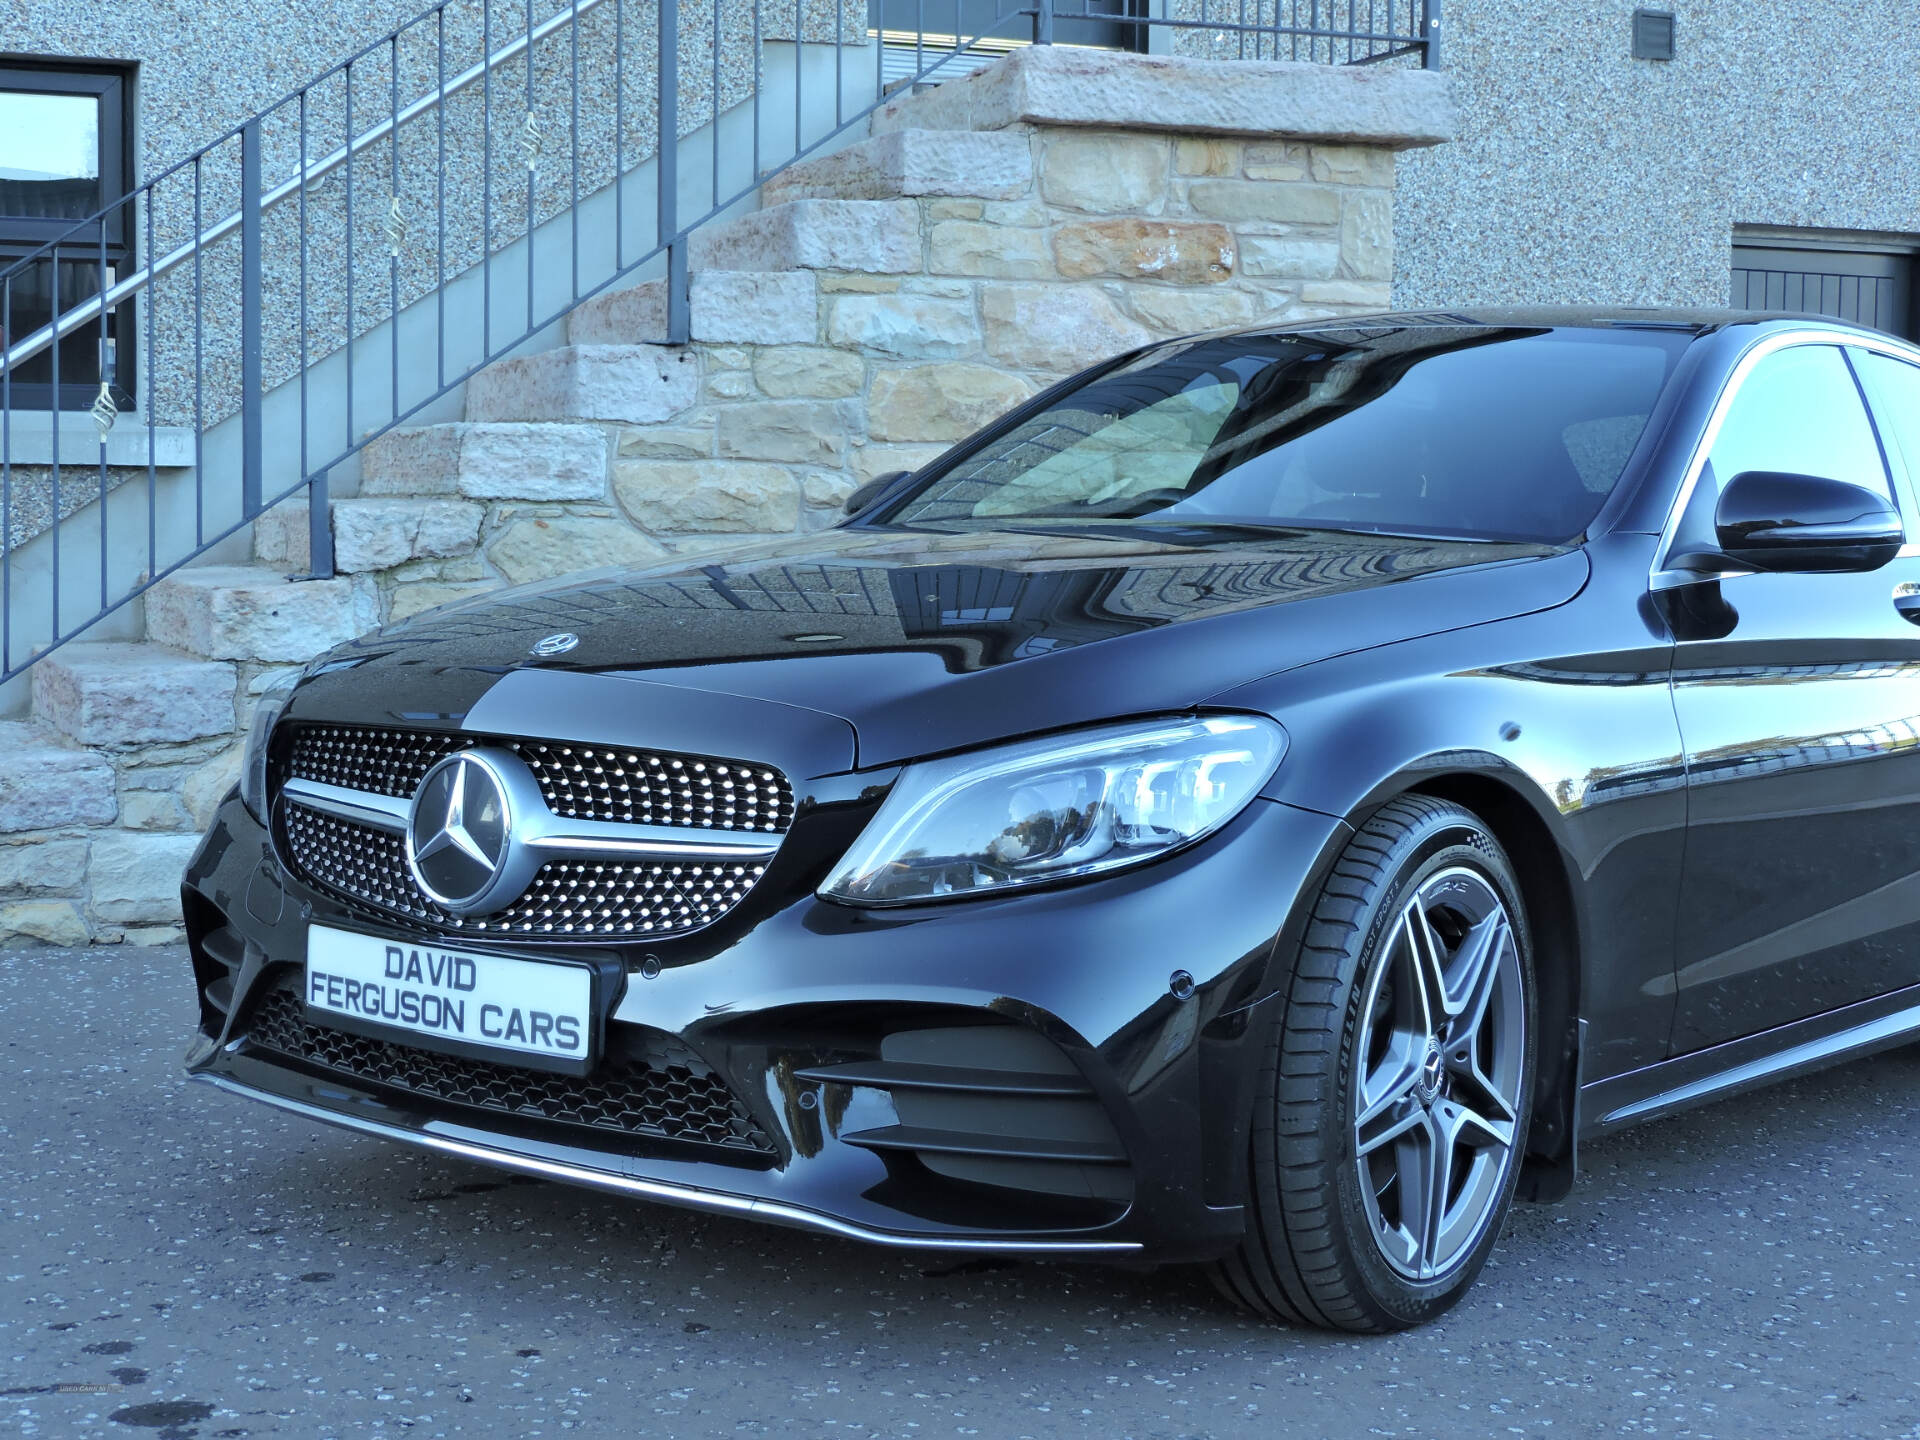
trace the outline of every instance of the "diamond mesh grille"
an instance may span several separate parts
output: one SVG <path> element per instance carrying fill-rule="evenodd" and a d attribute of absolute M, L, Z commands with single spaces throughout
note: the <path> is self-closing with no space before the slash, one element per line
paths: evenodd
<path fill-rule="evenodd" d="M 539 871 L 523 896 L 501 911 L 478 917 L 459 917 L 428 900 L 417 888 L 406 863 L 403 838 L 395 832 L 343 820 L 288 801 L 282 809 L 291 859 L 310 881 L 387 915 L 420 923 L 435 929 L 468 933 L 603 938 L 676 935 L 708 925 L 738 904 L 765 870 L 765 864 L 699 861 L 551 862 Z"/>
<path fill-rule="evenodd" d="M 429 767 L 449 753 L 481 743 L 498 743 L 520 755 L 534 773 L 550 808 L 557 815 L 594 820 L 783 833 L 793 818 L 792 787 L 777 770 L 738 761 L 663 752 L 606 748 L 539 740 L 498 740 L 444 732 L 305 725 L 293 731 L 289 771 L 292 776 L 368 792 L 411 799 Z"/>
<path fill-rule="evenodd" d="M 446 755 L 477 743 L 476 737 L 442 732 L 375 729 L 333 726 L 300 726 L 293 731 L 289 775 L 360 791 L 411 799 L 430 766 Z"/>
<path fill-rule="evenodd" d="M 439 1054 L 308 1024 L 296 989 L 283 985 L 267 993 L 256 1010 L 247 1036 L 252 1045 L 375 1083 L 450 1104 L 635 1135 L 699 1144 L 760 1155 L 776 1154 L 773 1143 L 719 1077 L 695 1053 L 666 1034 L 641 1030 L 638 1053 L 611 1055 L 588 1077 L 561 1076 Z"/>
<path fill-rule="evenodd" d="M 524 740 L 513 747 L 534 773 L 552 811 L 563 816 L 617 822 L 783 832 L 792 819 L 792 795 L 787 782 L 776 771 L 732 761 Z"/>

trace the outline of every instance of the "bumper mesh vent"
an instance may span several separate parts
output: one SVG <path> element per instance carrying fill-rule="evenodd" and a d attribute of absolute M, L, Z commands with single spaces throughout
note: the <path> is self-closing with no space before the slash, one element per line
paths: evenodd
<path fill-rule="evenodd" d="M 771 1140 L 724 1083 L 694 1052 L 664 1033 L 640 1031 L 640 1043 L 628 1053 L 608 1056 L 593 1076 L 570 1077 L 453 1057 L 311 1025 L 305 1020 L 298 991 L 284 985 L 269 992 L 257 1008 L 247 1036 L 252 1046 L 439 1102 L 606 1131 L 702 1145 L 759 1156 L 777 1153 Z"/>
<path fill-rule="evenodd" d="M 343 820 L 288 801 L 282 811 L 291 858 L 309 881 L 384 914 L 448 932 L 589 938 L 656 937 L 686 933 L 715 921 L 740 902 L 766 869 L 762 863 L 644 861 L 640 862 L 556 861 L 542 867 L 522 897 L 503 910 L 480 917 L 458 917 L 428 900 L 419 890 L 406 863 L 403 839 L 394 832 Z"/>
<path fill-rule="evenodd" d="M 792 787 L 777 770 L 740 761 L 662 752 L 594 747 L 558 741 L 499 739 L 433 731 L 304 725 L 293 731 L 289 771 L 291 776 L 388 796 L 411 798 L 429 767 L 450 753 L 480 743 L 497 743 L 517 753 L 534 773 L 549 807 L 556 815 L 605 821 L 783 833 L 793 819 Z"/>

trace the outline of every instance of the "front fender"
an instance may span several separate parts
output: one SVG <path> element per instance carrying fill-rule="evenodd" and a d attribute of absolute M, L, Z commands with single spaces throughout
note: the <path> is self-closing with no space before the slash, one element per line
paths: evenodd
<path fill-rule="evenodd" d="M 1589 1020 L 1589 1078 L 1616 1073 L 1665 1058 L 1671 1025 L 1672 934 L 1686 816 L 1685 769 L 1669 684 L 1671 645 L 1648 629 L 1636 606 L 1596 586 L 1556 609 L 1346 655 L 1216 694 L 1207 703 L 1272 714 L 1290 733 L 1290 751 L 1265 794 L 1357 824 L 1394 795 L 1417 789 L 1469 797 L 1475 784 L 1496 788 L 1532 820 L 1501 836 L 1508 847 L 1550 845 L 1565 876 L 1575 932 L 1581 1016 Z"/>

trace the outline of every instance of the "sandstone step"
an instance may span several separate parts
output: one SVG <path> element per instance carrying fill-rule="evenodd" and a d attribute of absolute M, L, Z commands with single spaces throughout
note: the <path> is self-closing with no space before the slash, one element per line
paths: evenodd
<path fill-rule="evenodd" d="M 608 438 L 598 425 L 530 422 L 453 423 L 393 429 L 368 444 L 361 454 L 361 495 L 457 495 L 473 499 L 514 499 L 534 501 L 599 500 L 607 494 Z"/>
<path fill-rule="evenodd" d="M 689 286 L 689 337 L 695 341 L 726 344 L 812 344 L 818 337 L 817 281 L 808 271 L 740 270 L 702 270 L 691 274 Z M 666 286 L 662 279 L 596 296 L 579 306 L 569 318 L 569 339 L 575 344 L 658 344 L 667 340 Z"/>
<path fill-rule="evenodd" d="M 274 570 L 244 565 L 183 569 L 161 580 L 148 591 L 146 602 L 148 637 L 161 644 L 214 659 L 249 659 L 273 662 L 305 662 L 329 647 L 371 629 L 377 622 L 377 594 L 370 582 L 352 578 L 291 582 Z"/>
<path fill-rule="evenodd" d="M 771 206 L 693 234 L 689 260 L 696 270 L 828 270 L 873 273 L 905 273 L 920 270 L 922 255 L 918 204 L 911 200 L 799 199 Z"/>
<path fill-rule="evenodd" d="M 486 508 L 478 504 L 455 499 L 347 497 L 330 502 L 335 570 L 341 573 L 361 573 L 385 570 L 413 559 L 444 558 L 469 553 L 476 547 Z M 254 522 L 256 557 L 263 562 L 309 569 L 311 564 L 307 501 L 291 500 L 269 510 Z"/>
<path fill-rule="evenodd" d="M 32 708 L 36 719 L 85 746 L 103 746 L 179 742 L 232 733 L 236 727 L 235 700 L 236 674 L 233 664 L 191 656 L 149 642 L 68 644 L 38 661 L 32 669 Z"/>
<path fill-rule="evenodd" d="M 0 722 L 0 753 L 7 757 L 0 769 L 0 834 L 77 825 L 111 825 L 118 813 L 113 766 L 99 753 L 74 746 L 31 720 Z"/>
<path fill-rule="evenodd" d="M 663 421 L 693 405 L 698 397 L 698 365 L 693 356 L 677 348 L 648 345 L 571 345 L 549 351 L 504 359 L 479 372 L 467 382 L 466 405 L 469 422 L 528 421 L 602 421 L 646 424 Z"/>
<path fill-rule="evenodd" d="M 882 200 L 921 197 L 959 197 L 997 200 L 1012 199 L 1029 191 L 1034 175 L 1030 142 L 1025 133 L 908 129 L 871 137 L 827 156 L 800 162 L 774 176 L 760 189 L 763 208 L 803 198 Z"/>

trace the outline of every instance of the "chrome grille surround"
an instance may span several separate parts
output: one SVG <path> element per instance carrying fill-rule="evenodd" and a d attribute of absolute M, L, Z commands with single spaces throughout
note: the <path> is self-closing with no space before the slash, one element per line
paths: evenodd
<path fill-rule="evenodd" d="M 287 776 L 400 798 L 412 797 L 430 766 L 458 749 L 495 742 L 517 753 L 535 775 L 550 810 L 556 815 L 600 821 L 783 833 L 793 819 L 792 787 L 776 769 L 740 761 L 684 754 L 533 739 L 498 739 L 457 733 L 388 728 L 309 724 L 293 727 Z"/>
<path fill-rule="evenodd" d="M 296 868 L 314 884 L 381 914 L 438 930 L 477 934 L 587 938 L 664 937 L 687 933 L 718 920 L 741 901 L 767 868 L 762 863 L 676 860 L 628 861 L 570 860 L 544 864 L 522 896 L 503 909 L 484 916 L 458 916 L 433 903 L 417 887 L 407 865 L 402 837 L 396 832 L 332 816 L 290 800 L 281 807 L 286 837 Z"/>
<path fill-rule="evenodd" d="M 438 931 L 535 937 L 604 938 L 675 936 L 710 925 L 738 905 L 766 869 L 793 814 L 792 788 L 778 770 L 733 760 L 536 739 L 499 739 L 451 732 L 295 723 L 279 777 L 279 818 L 289 861 L 311 883 L 378 915 Z M 409 865 L 404 834 L 411 799 L 432 767 L 453 753 L 486 746 L 510 768 L 532 777 L 517 812 L 525 888 L 518 898 L 485 914 L 457 914 L 424 894 Z"/>

